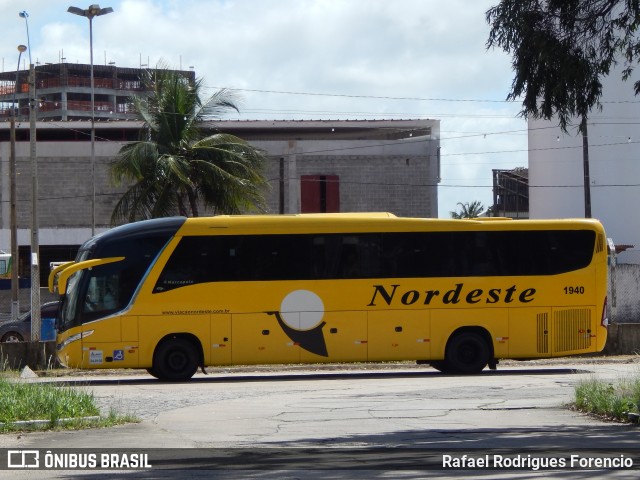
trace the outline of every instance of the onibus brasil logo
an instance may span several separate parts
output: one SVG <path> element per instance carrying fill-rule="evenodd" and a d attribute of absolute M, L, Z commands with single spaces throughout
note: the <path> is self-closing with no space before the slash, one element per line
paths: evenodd
<path fill-rule="evenodd" d="M 271 311 L 265 313 L 275 316 L 279 324 L 285 333 L 293 342 L 309 352 L 322 356 L 327 357 L 328 353 L 324 336 L 322 329 L 326 323 L 322 320 L 324 315 L 324 305 L 321 298 L 315 293 L 308 290 L 298 290 L 288 293 L 281 303 L 279 311 Z"/>

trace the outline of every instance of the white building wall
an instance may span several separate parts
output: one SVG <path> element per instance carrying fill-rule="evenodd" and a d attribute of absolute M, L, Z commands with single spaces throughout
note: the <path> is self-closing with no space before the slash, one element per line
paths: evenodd
<path fill-rule="evenodd" d="M 640 283 L 640 265 L 621 264 L 612 269 L 613 283 L 613 288 L 609 295 L 612 321 L 618 323 L 640 323 Z"/>
<path fill-rule="evenodd" d="M 284 158 L 286 171 L 285 204 L 285 213 L 298 213 L 300 209 L 300 179 L 302 175 L 329 174 L 338 176 L 340 187 L 340 210 L 344 212 L 371 211 L 388 211 L 399 216 L 437 218 L 437 185 L 439 181 L 438 137 L 411 137 L 403 140 L 314 140 L 310 139 L 290 140 L 251 140 L 252 144 L 268 152 L 269 158 L 267 177 L 274 180 L 278 178 L 279 158 Z M 267 202 L 271 213 L 278 212 L 279 185 L 272 181 L 272 188 L 267 194 Z"/>
<path fill-rule="evenodd" d="M 618 73 L 614 72 L 603 82 L 602 111 L 594 110 L 588 120 L 588 133 L 592 216 L 602 221 L 609 237 L 617 244 L 635 245 L 635 248 L 619 255 L 618 262 L 640 263 L 640 222 L 637 211 L 640 206 L 640 130 L 637 125 L 640 120 L 640 98 L 633 96 L 633 82 L 622 82 Z M 569 127 L 568 132 L 564 134 L 557 125 L 557 121 L 529 120 L 529 156 L 530 218 L 551 218 L 584 217 L 584 189 L 582 136 L 577 131 L 577 126 Z"/>

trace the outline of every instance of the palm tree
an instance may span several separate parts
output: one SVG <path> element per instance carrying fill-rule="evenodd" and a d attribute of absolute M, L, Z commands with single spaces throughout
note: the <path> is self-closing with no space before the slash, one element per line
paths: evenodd
<path fill-rule="evenodd" d="M 460 212 L 450 211 L 451 218 L 455 219 L 472 218 L 476 218 L 480 216 L 484 211 L 484 207 L 480 201 L 474 201 L 465 203 L 459 202 L 457 203 L 461 208 Z"/>
<path fill-rule="evenodd" d="M 213 214 L 233 214 L 254 210 L 265 211 L 265 202 L 263 194 L 267 187 L 267 182 L 263 175 L 264 153 L 236 136 L 220 133 L 206 136 L 200 127 L 205 118 L 220 118 L 221 114 L 230 109 L 238 111 L 233 93 L 227 90 L 220 90 L 205 101 L 200 100 L 201 80 L 191 81 L 177 72 L 160 66 L 154 70 L 148 70 L 142 80 L 149 95 L 132 98 L 134 108 L 144 121 L 142 140 L 122 146 L 110 169 L 115 183 L 130 185 L 116 205 L 111 218 L 112 223 L 174 215 L 199 216 L 199 206 L 203 206 Z"/>

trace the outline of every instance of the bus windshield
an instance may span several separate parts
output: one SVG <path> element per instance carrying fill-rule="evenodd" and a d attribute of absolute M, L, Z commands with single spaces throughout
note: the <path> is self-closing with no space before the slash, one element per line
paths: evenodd
<path fill-rule="evenodd" d="M 83 271 L 78 271 L 69 278 L 69 282 L 67 288 L 67 293 L 63 298 L 63 302 L 61 306 L 57 328 L 58 330 L 63 331 L 73 326 L 73 319 L 75 319 L 75 307 L 77 303 L 77 288 L 76 288 L 79 277 L 82 275 Z M 80 262 L 86 260 L 89 252 L 86 250 L 80 250 L 76 258 L 76 262 Z"/>
<path fill-rule="evenodd" d="M 112 257 L 113 252 L 118 252 L 122 260 L 80 270 L 74 273 L 69 279 L 61 310 L 58 328 L 61 332 L 78 325 L 111 315 L 127 308 L 131 302 L 138 287 L 152 262 L 168 241 L 171 232 L 152 232 L 146 235 L 132 235 L 110 241 L 91 240 L 79 251 L 75 264 L 91 259 Z"/>

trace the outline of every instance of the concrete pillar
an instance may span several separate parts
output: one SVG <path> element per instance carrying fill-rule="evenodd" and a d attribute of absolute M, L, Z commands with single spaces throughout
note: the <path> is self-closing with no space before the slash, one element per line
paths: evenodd
<path fill-rule="evenodd" d="M 287 157 L 287 182 L 288 206 L 285 213 L 300 213 L 300 181 L 297 169 L 297 157 L 296 153 L 297 147 L 297 141 L 291 139 L 288 146 L 289 153 Z"/>

